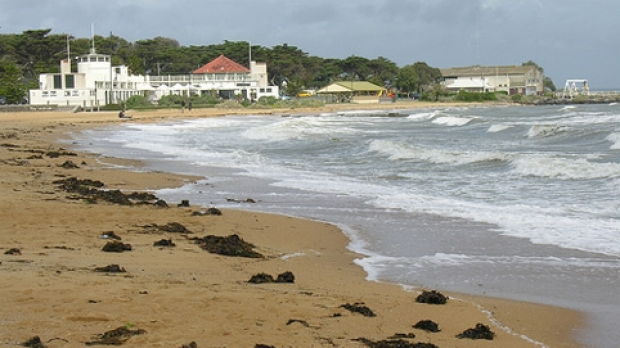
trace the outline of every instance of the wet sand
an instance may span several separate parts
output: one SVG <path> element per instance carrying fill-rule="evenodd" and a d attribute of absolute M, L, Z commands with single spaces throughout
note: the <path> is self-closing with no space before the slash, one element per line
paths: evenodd
<path fill-rule="evenodd" d="M 160 122 L 171 118 L 210 117 L 234 113 L 297 114 L 307 112 L 326 112 L 346 109 L 435 107 L 437 104 L 410 103 L 383 105 L 337 105 L 318 110 L 213 110 L 130 112 L 132 120 L 119 120 L 115 113 L 82 113 L 54 112 L 0 113 L 0 274 L 0 344 L 7 347 L 22 344 L 37 335 L 47 347 L 83 346 L 87 342 L 96 343 L 106 331 L 117 329 L 134 335 L 123 342 L 126 347 L 181 347 L 194 342 L 196 347 L 365 347 L 361 339 L 379 342 L 397 334 L 413 334 L 416 338 L 400 338 L 408 342 L 431 343 L 438 347 L 580 347 L 572 335 L 583 323 L 582 314 L 570 310 L 527 303 L 449 293 L 446 305 L 417 304 L 416 299 L 424 289 L 405 289 L 397 285 L 367 281 L 365 272 L 353 262 L 360 256 L 347 249 L 348 239 L 337 227 L 324 223 L 270 214 L 225 210 L 219 215 L 192 213 L 207 211 L 204 207 L 167 202 L 167 209 L 150 204 L 124 205 L 85 198 L 84 193 L 68 192 L 58 182 L 70 178 L 98 180 L 106 185 L 100 189 L 119 190 L 124 194 L 167 187 L 176 187 L 201 178 L 158 172 L 120 170 L 118 164 L 140 168 L 140 162 L 106 158 L 65 149 L 58 141 L 69 132 L 121 122 Z M 222 236 L 237 235 L 264 257 L 252 258 L 219 255 L 203 250 L 195 240 L 209 235 Z M 479 323 L 488 326 L 495 334 L 494 340 L 459 339 L 455 336 Z M 131 245 L 131 250 L 120 253 L 101 250 L 111 239 L 101 237 L 110 231 L 121 237 L 120 242 Z M 285 272 L 292 272 L 295 282 L 249 283 L 252 276 L 263 273 L 276 277 Z M 439 324 L 440 332 L 434 333 L 412 328 L 420 320 L 431 320 Z M 166 232 L 159 228 L 176 222 L 185 228 L 185 232 Z M 94 269 L 119 265 L 125 272 L 99 272 Z M 160 240 L 171 240 L 175 247 L 154 246 Z M 372 311 L 376 316 L 365 316 L 362 308 Z"/>

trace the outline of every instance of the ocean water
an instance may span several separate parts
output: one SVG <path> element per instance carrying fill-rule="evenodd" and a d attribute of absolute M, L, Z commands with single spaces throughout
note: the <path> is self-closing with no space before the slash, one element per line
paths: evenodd
<path fill-rule="evenodd" d="M 205 176 L 204 180 L 176 189 L 158 190 L 157 195 L 172 203 L 188 198 L 192 204 L 278 213 L 330 222 L 339 225 L 351 238 L 350 248 L 365 255 L 356 262 L 367 271 L 369 279 L 437 289 L 529 301 L 577 309 L 590 314 L 591 325 L 577 335 L 590 347 L 613 347 L 620 339 L 620 225 L 620 104 L 525 107 L 489 107 L 355 111 L 320 114 L 240 116 L 184 120 L 155 124 L 126 123 L 76 134 L 74 144 L 81 149 L 106 155 L 147 160 L 150 170 L 163 170 Z M 239 203 L 251 197 L 256 203 Z"/>

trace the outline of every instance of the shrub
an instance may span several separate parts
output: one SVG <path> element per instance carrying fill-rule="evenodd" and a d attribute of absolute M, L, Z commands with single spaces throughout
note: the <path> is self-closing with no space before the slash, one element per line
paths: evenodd
<path fill-rule="evenodd" d="M 131 97 L 126 101 L 126 108 L 128 109 L 132 109 L 139 108 L 152 105 L 145 96 L 136 95 Z"/>
<path fill-rule="evenodd" d="M 516 95 L 512 95 L 511 98 L 512 101 L 515 102 L 520 103 L 523 98 L 524 97 L 520 94 L 514 94 Z"/>
<path fill-rule="evenodd" d="M 456 97 L 456 100 L 461 101 L 471 102 L 478 101 L 486 101 L 497 100 L 497 95 L 492 92 L 471 92 L 463 90 L 460 90 Z"/>

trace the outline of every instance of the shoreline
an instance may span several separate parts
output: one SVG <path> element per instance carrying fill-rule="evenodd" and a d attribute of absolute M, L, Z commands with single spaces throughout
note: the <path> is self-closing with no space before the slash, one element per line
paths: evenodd
<path fill-rule="evenodd" d="M 430 342 L 438 346 L 478 347 L 483 346 L 524 347 L 545 345 L 551 347 L 581 347 L 571 336 L 577 328 L 584 326 L 583 316 L 575 311 L 535 304 L 447 293 L 451 299 L 446 306 L 418 305 L 414 300 L 421 289 L 407 291 L 399 285 L 367 281 L 365 271 L 353 262 L 359 256 L 347 250 L 348 238 L 334 226 L 319 222 L 269 214 L 224 210 L 222 218 L 208 217 L 197 221 L 187 215 L 201 207 L 173 207 L 179 202 L 168 202 L 170 209 L 158 210 L 148 207 L 123 207 L 107 204 L 82 204 L 55 190 L 51 182 L 67 175 L 103 181 L 109 189 L 136 190 L 176 187 L 199 178 L 167 173 L 128 171 L 99 163 L 139 165 L 122 159 L 101 159 L 91 154 L 78 153 L 71 157 L 26 159 L 34 149 L 59 149 L 58 141 L 65 133 L 121 122 L 114 113 L 93 114 L 39 113 L 0 114 L 3 123 L 1 169 L 4 174 L 0 216 L 20 234 L 11 235 L 5 230 L 0 236 L 0 249 L 21 248 L 21 255 L 2 255 L 0 270 L 8 279 L 0 322 L 12 335 L 2 334 L 2 344 L 25 342 L 30 336 L 40 335 L 42 340 L 60 337 L 75 329 L 71 343 L 84 342 L 92 335 L 129 323 L 147 331 L 144 336 L 136 336 L 127 341 L 126 346 L 180 346 L 193 340 L 200 346 L 252 346 L 259 343 L 280 346 L 329 346 L 336 341 L 339 346 L 362 347 L 361 342 L 351 340 L 362 336 L 377 341 L 399 332 L 414 332 L 417 337 L 409 342 Z M 199 237 L 215 231 L 222 235 L 234 230 L 242 238 L 256 245 L 268 257 L 264 260 L 217 257 L 200 250 L 173 234 L 145 232 L 140 228 L 154 223 L 161 224 L 171 219 L 187 224 Z M 148 114 L 134 113 L 132 121 L 159 122 L 174 118 L 181 119 L 239 114 L 239 110 L 195 110 L 190 113 L 170 110 Z M 112 256 L 100 252 L 101 241 L 96 237 L 108 227 L 137 246 L 135 251 Z M 250 286 L 246 281 L 253 273 L 292 271 L 297 278 L 293 286 L 273 284 Z M 457 340 L 454 336 L 478 322 L 488 325 L 498 335 L 494 341 Z M 127 276 L 93 274 L 87 270 L 121 258 L 121 266 L 131 270 Z M 361 301 L 378 313 L 377 318 L 368 318 L 344 311 L 338 306 Z M 411 328 L 416 320 L 432 319 L 440 324 L 443 332 L 432 334 Z M 242 110 L 247 114 L 278 114 L 312 112 L 331 112 L 344 109 L 331 108 L 308 110 Z M 179 247 L 165 251 L 151 247 L 152 239 L 174 238 Z M 420 106 L 408 103 L 399 107 L 378 104 L 377 109 L 403 109 L 465 106 L 436 104 Z M 60 166 L 69 159 L 79 167 L 68 169 Z M 188 312 L 201 318 L 186 324 Z M 308 323 L 282 324 L 290 318 Z M 221 322 L 237 327 L 237 331 L 222 327 Z M 73 306 L 59 313 L 53 308 L 63 308 L 68 303 Z M 363 104 L 349 109 L 371 109 Z M 20 312 L 19 319 L 13 319 L 10 313 Z M 217 267 L 196 267 L 201 263 Z M 192 313 L 201 307 L 205 312 Z"/>

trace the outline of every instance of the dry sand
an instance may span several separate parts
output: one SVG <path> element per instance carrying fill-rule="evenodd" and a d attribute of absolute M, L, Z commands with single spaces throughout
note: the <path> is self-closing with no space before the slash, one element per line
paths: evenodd
<path fill-rule="evenodd" d="M 359 255 L 347 250 L 348 238 L 334 226 L 324 223 L 275 215 L 224 210 L 221 215 L 192 216 L 193 212 L 206 210 L 199 206 L 177 207 L 178 202 L 168 202 L 169 208 L 158 208 L 151 205 L 128 206 L 101 202 L 91 203 L 61 189 L 53 182 L 73 177 L 103 181 L 106 189 L 119 189 L 125 192 L 179 186 L 196 178 L 158 172 L 123 171 L 109 164 L 123 163 L 123 159 L 110 159 L 64 150 L 57 140 L 69 132 L 119 122 L 154 122 L 174 117 L 204 117 L 243 112 L 235 110 L 194 110 L 190 113 L 173 110 L 150 112 L 131 112 L 133 120 L 119 120 L 115 113 L 68 113 L 58 112 L 0 113 L 0 346 L 16 347 L 37 335 L 46 347 L 78 347 L 97 340 L 105 332 L 122 327 L 136 333 L 122 345 L 131 347 L 366 347 L 358 338 L 379 341 L 399 333 L 416 335 L 404 341 L 430 343 L 438 347 L 579 347 L 571 333 L 583 323 L 580 314 L 569 310 L 533 304 L 445 293 L 450 298 L 445 306 L 416 303 L 416 298 L 424 289 L 404 289 L 400 286 L 367 281 L 365 272 L 353 262 Z M 191 238 L 210 235 L 227 236 L 237 234 L 265 258 L 248 258 L 217 255 L 201 249 Z M 459 339 L 454 336 L 478 323 L 486 324 L 496 334 L 494 340 Z M 295 276 L 294 283 L 253 284 L 248 282 L 253 275 L 264 273 L 274 276 L 289 271 Z M 99 236 L 111 231 L 121 237 L 121 242 L 131 245 L 132 250 L 119 253 L 101 251 L 109 240 Z M 421 320 L 431 320 L 439 324 L 440 332 L 431 333 L 411 327 Z M 182 233 L 163 232 L 154 227 L 174 222 L 182 224 L 190 232 Z M 345 309 L 346 304 L 365 306 L 377 315 L 371 318 Z M 95 268 L 114 264 L 121 266 L 125 273 L 95 272 Z M 379 108 L 399 108 L 426 107 L 430 105 L 417 103 L 373 106 Z M 176 247 L 156 247 L 153 242 L 171 238 Z M 271 110 L 263 113 L 300 113 L 311 110 Z M 334 106 L 315 111 L 330 111 L 346 106 Z M 347 106 L 367 109 L 372 106 Z"/>

